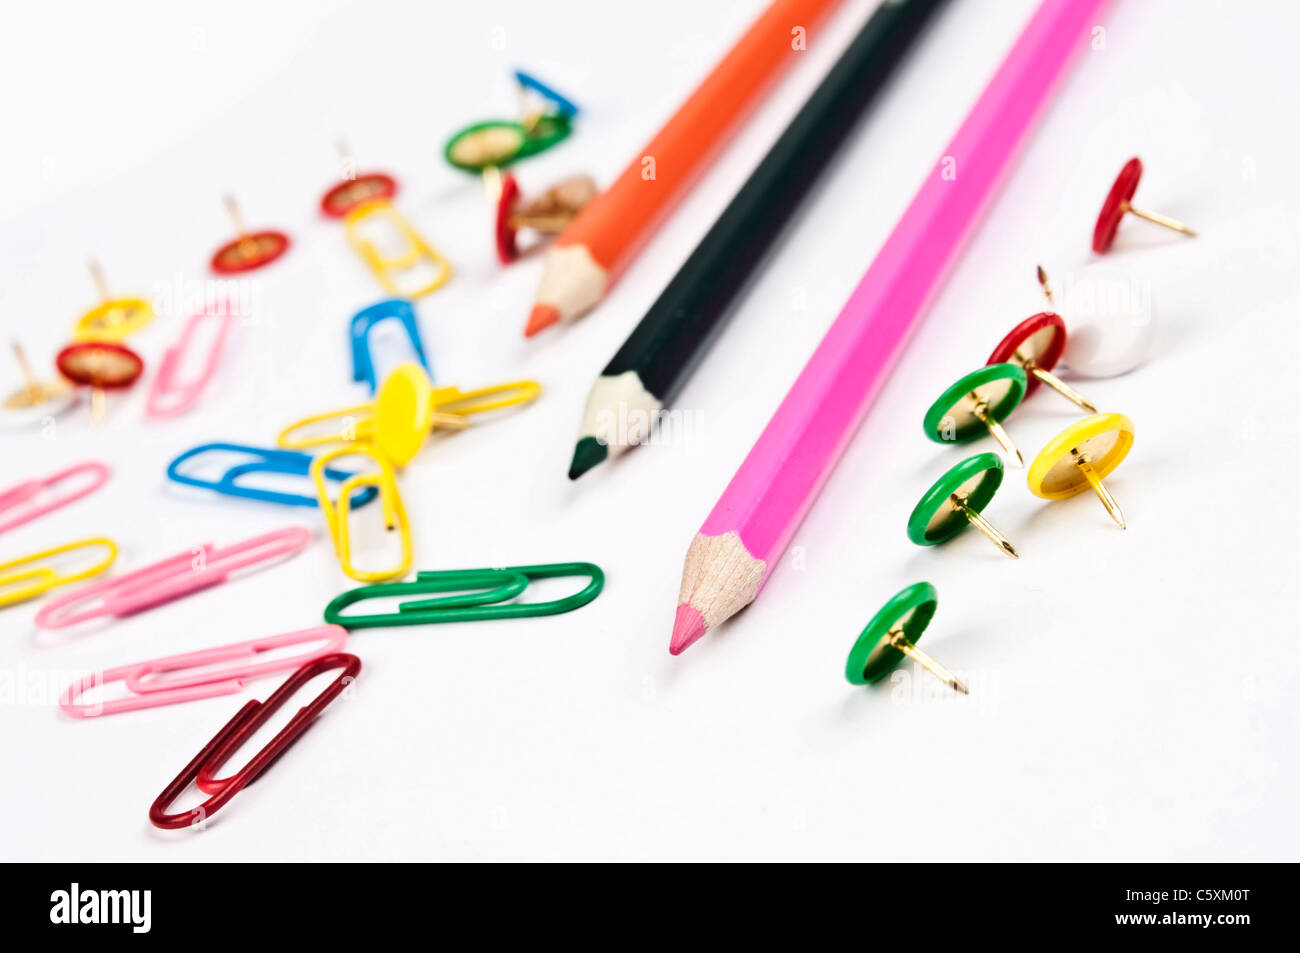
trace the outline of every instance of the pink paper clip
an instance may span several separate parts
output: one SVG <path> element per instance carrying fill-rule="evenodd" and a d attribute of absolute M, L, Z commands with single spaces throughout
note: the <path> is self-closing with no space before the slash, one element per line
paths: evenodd
<path fill-rule="evenodd" d="M 244 689 L 244 680 L 297 668 L 324 655 L 344 650 L 348 631 L 339 625 L 323 625 L 316 627 L 113 668 L 85 676 L 67 688 L 59 698 L 59 707 L 71 717 L 88 718 L 236 693 Z M 281 647 L 319 641 L 319 646 L 297 655 L 260 662 L 232 665 L 218 669 L 205 669 L 172 678 L 150 678 L 153 674 L 195 669 L 221 662 L 254 660 L 258 655 Z M 126 697 L 106 701 L 85 703 L 78 700 L 85 692 L 121 680 L 130 694 Z"/>
<path fill-rule="evenodd" d="M 174 416 L 190 410 L 215 374 L 235 312 L 226 302 L 198 312 L 190 317 L 178 341 L 164 352 L 159 369 L 151 384 L 146 403 L 146 417 L 156 419 Z M 206 319 L 211 319 L 219 322 L 203 367 L 192 381 L 183 383 L 176 382 L 179 367 L 200 323 Z"/>
<path fill-rule="evenodd" d="M 103 463 L 89 461 L 68 468 L 47 477 L 25 481 L 0 493 L 0 514 L 24 504 L 33 504 L 16 514 L 0 521 L 0 532 L 4 532 L 77 500 L 95 491 L 106 483 L 111 475 L 111 469 Z M 90 480 L 86 485 L 67 490 L 52 499 L 44 498 L 62 484 L 75 480 L 82 474 L 91 474 Z"/>
<path fill-rule="evenodd" d="M 56 629 L 108 615 L 120 618 L 226 582 L 232 573 L 247 566 L 298 553 L 310 542 L 311 532 L 304 527 L 288 527 L 221 548 L 206 543 L 136 571 L 83 587 L 48 602 L 36 616 L 35 623 L 39 628 Z"/>

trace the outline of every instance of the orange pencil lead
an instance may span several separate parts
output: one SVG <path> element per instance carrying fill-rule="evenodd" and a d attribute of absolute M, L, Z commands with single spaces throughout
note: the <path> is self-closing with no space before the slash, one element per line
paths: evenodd
<path fill-rule="evenodd" d="M 559 311 L 554 307 L 538 303 L 531 311 L 525 330 L 525 337 L 531 337 L 558 322 L 560 318 Z"/>

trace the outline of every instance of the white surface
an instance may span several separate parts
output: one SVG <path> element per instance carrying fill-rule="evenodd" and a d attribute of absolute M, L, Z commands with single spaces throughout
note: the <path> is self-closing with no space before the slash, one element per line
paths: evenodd
<path fill-rule="evenodd" d="M 1296 389 L 1286 360 L 1298 351 L 1296 134 L 1284 107 L 1294 99 L 1296 11 L 1289 5 L 1118 1 L 1105 18 L 1106 50 L 1084 54 L 758 604 L 676 660 L 666 650 L 686 544 L 1034 6 L 1032 0 L 953 3 L 852 141 L 679 403 L 697 425 L 691 439 L 640 450 L 573 485 L 564 476 L 589 383 L 851 36 L 871 4 L 849 2 L 594 316 L 526 342 L 520 334 L 540 272 L 537 259 L 501 272 L 492 259 L 488 209 L 479 186 L 443 166 L 441 144 L 459 124 L 512 111 L 511 65 L 532 66 L 587 107 L 573 140 L 519 169 L 526 192 L 581 168 L 608 182 L 731 42 L 758 4 L 664 2 L 650 8 L 556 1 L 544 4 L 225 4 L 198 12 L 170 3 L 23 7 L 9 13 L 10 51 L 0 63 L 7 104 L 0 322 L 45 367 L 76 316 L 94 302 L 84 259 L 99 256 L 117 294 L 148 293 L 204 278 L 207 255 L 230 232 L 220 196 L 237 193 L 249 225 L 287 228 L 296 246 L 257 280 L 258 322 L 237 331 L 223 374 L 195 412 L 166 425 L 142 424 L 144 389 L 112 402 L 108 426 L 92 432 L 84 409 L 49 432 L 0 436 L 1 486 L 92 456 L 112 461 L 117 476 L 99 495 L 0 538 L 4 558 L 97 532 L 120 539 L 124 570 L 206 540 L 224 543 L 292 522 L 315 525 L 318 541 L 295 561 L 92 632 L 37 634 L 34 602 L 0 614 L 5 699 L 0 794 L 3 855 L 19 859 L 682 858 L 1296 859 L 1296 601 Z M 547 619 L 358 632 L 349 642 L 365 663 L 356 698 L 338 707 L 204 833 L 161 834 L 146 823 L 148 803 L 246 698 L 267 696 L 279 679 L 258 680 L 242 695 L 76 723 L 50 708 L 53 692 L 84 671 L 317 624 L 325 601 L 351 584 L 339 572 L 314 514 L 179 492 L 162 474 L 175 452 L 210 439 L 264 443 L 299 415 L 357 401 L 344 344 L 348 317 L 382 293 L 314 203 L 338 173 L 333 142 L 343 135 L 365 168 L 391 170 L 404 184 L 398 207 L 456 264 L 456 278 L 418 308 L 439 379 L 469 385 L 534 375 L 548 388 L 534 407 L 429 448 L 402 476 L 421 569 L 592 559 L 609 573 L 605 594 L 583 611 Z M 1013 563 L 973 532 L 938 551 L 910 546 L 904 520 L 931 479 L 963 454 L 925 441 L 919 421 L 930 400 L 1040 304 L 1032 270 L 1041 261 L 1058 284 L 1086 264 L 1094 213 L 1121 163 L 1136 153 L 1148 167 L 1138 198 L 1199 228 L 1195 241 L 1127 221 L 1111 260 L 1151 285 L 1162 325 L 1151 362 L 1127 377 L 1086 383 L 1085 394 L 1136 421 L 1137 446 L 1109 483 L 1130 521 L 1124 534 L 1091 497 L 1051 505 L 1032 497 L 1015 470 L 988 512 L 1024 554 Z M 941 605 L 923 645 L 970 683 L 970 697 L 953 697 L 921 672 L 869 691 L 843 681 L 843 658 L 862 625 L 893 592 L 921 578 L 937 584 Z M 1067 401 L 1039 393 L 1008 424 L 1028 456 L 1077 415 Z M 184 317 L 171 313 L 135 340 L 155 362 Z"/>

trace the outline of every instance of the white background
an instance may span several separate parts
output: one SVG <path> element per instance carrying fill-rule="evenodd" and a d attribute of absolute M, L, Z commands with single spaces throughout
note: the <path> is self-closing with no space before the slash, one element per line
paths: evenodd
<path fill-rule="evenodd" d="M 164 424 L 142 422 L 144 387 L 111 401 L 107 424 L 93 431 L 85 405 L 50 430 L 0 434 L 1 487 L 91 457 L 112 462 L 116 476 L 98 495 L 0 538 L 0 560 L 89 534 L 117 538 L 122 572 L 205 541 L 227 543 L 294 522 L 313 526 L 317 540 L 296 560 L 109 626 L 39 634 L 35 602 L 4 610 L 0 847 L 7 858 L 196 860 L 405 858 L 1296 859 L 1297 467 L 1294 362 L 1298 343 L 1295 11 L 1291 4 L 1118 0 L 1104 18 L 1106 49 L 1082 55 L 810 516 L 756 606 L 676 659 L 666 653 L 682 559 L 689 540 L 1034 7 L 1032 0 L 960 0 L 944 12 L 822 182 L 677 405 L 696 414 L 693 439 L 640 450 L 573 485 L 564 477 L 589 384 L 869 13 L 870 2 L 847 2 L 593 316 L 526 342 L 521 336 L 541 261 L 497 267 L 482 187 L 441 162 L 444 139 L 466 122 L 513 113 L 512 65 L 533 68 L 586 107 L 571 141 L 518 169 L 526 193 L 579 169 L 609 182 L 746 26 L 759 3 L 552 3 L 296 3 L 22 5 L 7 13 L 0 321 L 44 369 L 94 295 L 84 260 L 100 258 L 117 295 L 150 295 L 204 278 L 208 254 L 231 233 L 220 197 L 236 193 L 250 225 L 289 230 L 294 249 L 257 277 L 258 320 L 236 331 L 219 377 L 194 413 Z M 145 814 L 153 797 L 246 699 L 270 694 L 280 677 L 254 681 L 243 694 L 78 723 L 51 706 L 53 693 L 84 671 L 315 625 L 327 600 L 346 587 L 314 510 L 287 510 L 174 488 L 163 467 L 179 451 L 210 439 L 265 444 L 291 419 L 363 399 L 347 373 L 347 319 L 383 294 L 315 203 L 339 173 L 334 142 L 345 137 L 363 169 L 387 169 L 403 183 L 397 205 L 457 266 L 454 281 L 418 306 L 438 380 L 469 386 L 528 375 L 547 388 L 534 406 L 428 447 L 400 478 L 416 534 L 417 569 L 592 560 L 609 574 L 604 594 L 582 611 L 547 619 L 360 631 L 348 643 L 365 662 L 358 688 L 203 833 L 153 831 Z M 1014 469 L 988 512 L 1024 554 L 1012 563 L 973 532 L 939 550 L 912 547 L 903 531 L 911 506 L 938 473 L 965 454 L 923 440 L 919 420 L 931 400 L 1040 303 L 1032 269 L 1040 261 L 1062 282 L 1088 263 L 1092 221 L 1114 174 L 1131 154 L 1147 163 L 1138 200 L 1196 225 L 1194 241 L 1130 219 L 1109 261 L 1152 288 L 1162 326 L 1153 360 L 1132 375 L 1079 385 L 1095 401 L 1136 421 L 1137 445 L 1109 483 L 1130 521 L 1121 533 L 1091 496 L 1051 505 L 1031 496 Z M 967 678 L 971 696 L 954 696 L 920 672 L 867 689 L 844 682 L 843 658 L 863 624 L 895 590 L 926 578 L 941 599 L 923 646 Z M 1028 456 L 1078 414 L 1044 390 L 1008 424 Z M 154 362 L 185 316 L 166 314 L 132 342 Z"/>

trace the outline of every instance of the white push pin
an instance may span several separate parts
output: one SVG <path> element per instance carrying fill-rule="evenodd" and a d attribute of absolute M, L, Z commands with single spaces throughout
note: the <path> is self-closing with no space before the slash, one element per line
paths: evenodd
<path fill-rule="evenodd" d="M 1064 316 L 1068 334 L 1062 360 L 1076 377 L 1105 378 L 1123 374 L 1141 365 L 1149 356 L 1155 328 L 1153 301 L 1149 285 L 1108 266 L 1085 267 L 1077 276 L 1067 276 L 1058 288 L 1052 289 L 1042 268 L 1037 271 L 1048 301 Z"/>

